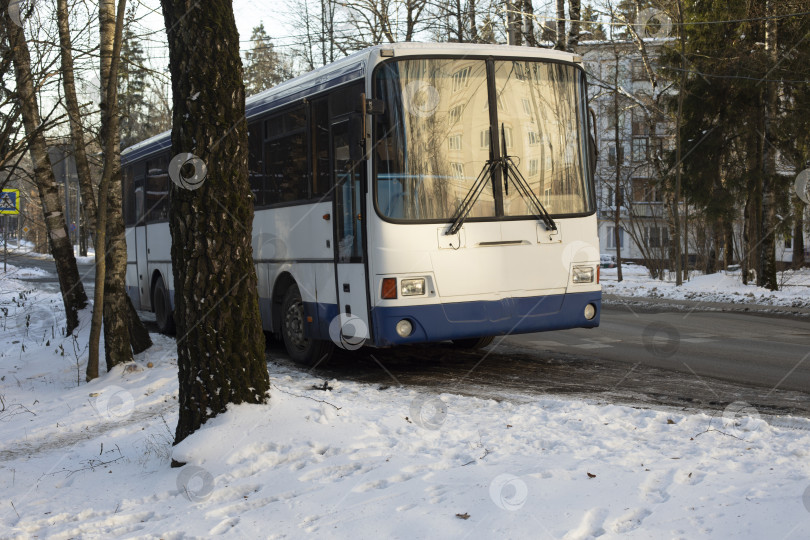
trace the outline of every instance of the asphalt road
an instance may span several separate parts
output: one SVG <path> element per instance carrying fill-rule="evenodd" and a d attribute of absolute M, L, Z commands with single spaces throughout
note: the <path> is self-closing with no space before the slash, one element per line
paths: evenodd
<path fill-rule="evenodd" d="M 545 334 L 511 336 L 504 342 L 546 351 L 563 352 L 583 357 L 591 357 L 632 365 L 642 365 L 705 377 L 717 378 L 766 388 L 795 390 L 810 393 L 810 319 L 742 313 L 686 311 L 666 312 L 643 312 L 636 307 L 608 306 L 603 311 L 600 327 L 592 330 L 577 329 Z"/>
<path fill-rule="evenodd" d="M 708 311 L 698 303 L 696 309 L 636 301 L 631 304 L 603 304 L 600 328 L 498 337 L 492 346 L 480 351 L 460 351 L 448 343 L 385 349 L 364 348 L 358 351 L 338 351 L 328 363 L 312 371 L 313 379 L 349 379 L 387 386 L 404 385 L 429 388 L 433 392 L 451 392 L 498 399 L 531 400 L 542 394 L 566 394 L 604 401 L 721 410 L 736 400 L 746 402 L 761 412 L 810 416 L 810 316 Z M 53 272 L 53 277 L 32 280 L 57 289 L 54 262 L 16 256 L 13 265 L 34 266 Z M 268 362 L 295 368 L 278 343 L 268 348 Z M 93 287 L 93 264 L 78 267 L 85 286 Z"/>

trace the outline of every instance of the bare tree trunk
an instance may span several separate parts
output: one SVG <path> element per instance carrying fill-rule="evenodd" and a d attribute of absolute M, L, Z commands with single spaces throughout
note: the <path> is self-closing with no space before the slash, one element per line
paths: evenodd
<path fill-rule="evenodd" d="M 96 200 L 92 183 L 92 177 L 86 153 L 86 148 L 83 128 L 81 124 L 81 114 L 76 93 L 73 67 L 72 44 L 69 28 L 67 0 L 57 0 L 57 18 L 61 50 L 61 71 L 65 95 L 66 107 L 68 114 L 71 133 L 85 219 L 85 227 L 94 230 L 96 226 Z M 95 245 L 97 251 L 104 248 Z"/>
<path fill-rule="evenodd" d="M 100 33 L 101 112 L 102 116 L 101 134 L 104 157 L 104 164 L 99 189 L 99 197 L 97 227 L 97 246 L 104 246 L 104 251 L 97 249 L 93 317 L 91 328 L 89 355 L 86 377 L 88 381 L 98 377 L 99 351 L 99 342 L 102 321 L 105 314 L 105 303 L 109 302 L 106 287 L 109 278 L 107 274 L 108 260 L 108 248 L 107 237 L 109 216 L 108 207 L 110 188 L 113 176 L 121 172 L 113 157 L 118 141 L 117 71 L 120 63 L 121 38 L 125 11 L 125 0 L 119 0 L 117 16 L 109 10 L 115 5 L 107 0 L 102 0 L 99 5 Z M 119 358 L 120 350 L 108 350 L 112 346 L 121 344 L 113 333 L 122 331 L 118 319 L 112 319 L 109 323 L 114 328 L 108 328 L 108 320 L 104 320 L 105 342 L 105 357 Z M 122 355 L 132 358 L 128 338 Z M 108 359 L 106 366 L 111 367 Z"/>
<path fill-rule="evenodd" d="M 109 182 L 107 193 L 105 235 L 106 239 L 103 308 L 103 324 L 106 366 L 108 371 L 116 365 L 133 360 L 133 352 L 138 353 L 150 347 L 152 343 L 147 330 L 143 326 L 126 291 L 126 277 L 127 255 L 125 229 L 122 212 L 122 189 L 120 155 L 120 137 L 117 90 L 119 78 L 111 73 L 114 66 L 117 72 L 121 54 L 114 51 L 116 36 L 123 31 L 123 19 L 112 11 L 115 6 L 113 1 L 103 0 L 100 4 L 100 64 L 102 88 L 107 89 L 114 88 L 114 96 L 111 89 L 102 94 L 102 111 L 109 113 L 102 115 L 103 146 L 105 167 L 110 163 Z"/>
<path fill-rule="evenodd" d="M 674 191 L 674 201 L 672 213 L 673 217 L 673 227 L 675 231 L 674 244 L 674 254 L 676 286 L 681 286 L 683 282 L 681 250 L 680 199 L 682 176 L 682 154 L 683 144 L 681 132 L 681 127 L 683 120 L 683 108 L 686 80 L 685 32 L 683 26 L 684 17 L 682 1 L 678 0 L 677 4 L 679 29 L 679 39 L 681 62 L 681 75 L 680 86 L 681 90 L 678 94 L 676 124 L 676 175 Z"/>
<path fill-rule="evenodd" d="M 477 43 L 478 39 L 478 32 L 476 20 L 476 0 L 468 0 L 468 19 L 470 34 L 470 42 Z"/>
<path fill-rule="evenodd" d="M 733 219 L 729 217 L 723 220 L 723 240 L 724 252 L 723 265 L 726 270 L 733 264 L 734 254 L 734 242 Z"/>
<path fill-rule="evenodd" d="M 565 15 L 565 0 L 556 0 L 556 37 L 555 48 L 557 50 L 566 50 Z"/>
<path fill-rule="evenodd" d="M 804 216 L 805 204 L 798 197 L 794 197 L 794 210 L 795 220 L 794 225 L 792 247 L 793 245 L 792 266 L 795 269 L 801 268 L 804 264 L 804 253 L 805 249 L 804 234 Z"/>
<path fill-rule="evenodd" d="M 569 8 L 570 30 L 568 38 L 567 49 L 572 52 L 575 52 L 578 45 L 580 29 L 581 9 L 581 0 L 569 0 Z"/>
<path fill-rule="evenodd" d="M 621 169 L 623 156 L 622 140 L 620 136 L 620 122 L 618 84 L 619 74 L 619 60 L 618 51 L 614 50 L 615 68 L 613 80 L 614 87 L 613 98 L 614 143 L 616 156 L 615 177 L 614 202 L 614 231 L 616 251 L 617 277 L 617 281 L 623 281 L 621 242 L 622 238 L 621 229 L 621 213 L 620 208 L 624 201 L 622 195 Z"/>
<path fill-rule="evenodd" d="M 524 0 L 522 9 L 523 13 L 524 26 L 522 32 L 527 46 L 536 47 L 538 46 L 534 27 L 535 18 L 532 0 Z"/>
<path fill-rule="evenodd" d="M 506 5 L 507 13 L 507 45 L 522 45 L 520 28 L 521 22 L 521 18 L 519 15 L 519 8 L 522 4 L 519 0 L 517 5 L 514 1 L 507 1 Z"/>
<path fill-rule="evenodd" d="M 773 290 L 778 290 L 778 284 L 776 272 L 775 247 L 775 239 L 774 228 L 776 224 L 776 215 L 775 186 L 776 180 L 775 151 L 770 140 L 773 129 L 772 123 L 776 116 L 778 100 L 776 82 L 770 81 L 765 83 L 764 125 L 763 136 L 763 158 L 762 217 L 760 231 L 759 262 L 757 280 L 757 285 Z M 771 18 L 766 21 L 766 47 L 771 65 L 776 65 L 778 61 L 777 40 L 777 21 Z M 768 0 L 767 5 L 767 15 L 773 15 L 773 0 Z"/>
<path fill-rule="evenodd" d="M 40 197 L 52 253 L 55 262 L 67 318 L 67 333 L 71 335 L 78 325 L 78 311 L 86 306 L 87 298 L 78 271 L 72 245 L 69 237 L 58 189 L 49 158 L 44 134 L 41 130 L 41 119 L 35 92 L 29 51 L 22 28 L 12 22 L 8 13 L 9 0 L 0 0 L 0 9 L 12 51 L 16 84 L 26 135 L 30 140 L 29 149 L 34 167 L 34 178 Z"/>
<path fill-rule="evenodd" d="M 172 262 L 175 290 L 175 319 L 178 336 L 179 416 L 174 443 L 179 443 L 209 419 L 223 412 L 230 403 L 264 403 L 269 393 L 269 380 L 264 351 L 264 338 L 258 304 L 257 281 L 251 244 L 252 223 L 254 214 L 248 177 L 248 141 L 244 107 L 245 99 L 238 35 L 230 0 L 207 0 L 206 9 L 189 10 L 185 0 L 161 0 L 169 44 L 174 104 L 172 140 L 173 153 L 189 152 L 206 161 L 207 173 L 203 184 L 196 190 L 185 190 L 173 184 L 171 188 L 170 229 L 172 238 Z"/>

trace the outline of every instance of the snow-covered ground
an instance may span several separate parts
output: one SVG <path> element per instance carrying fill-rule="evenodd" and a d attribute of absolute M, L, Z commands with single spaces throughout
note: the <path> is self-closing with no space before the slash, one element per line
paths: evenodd
<path fill-rule="evenodd" d="M 0 279 L 0 493 L 0 538 L 191 538 L 221 535 L 237 538 L 438 538 L 657 538 L 802 539 L 810 537 L 810 424 L 806 419 L 761 417 L 747 404 L 734 403 L 718 416 L 662 409 L 642 409 L 542 395 L 529 404 L 458 396 L 450 383 L 441 394 L 424 394 L 398 385 L 382 386 L 330 380 L 328 390 L 313 388 L 324 382 L 311 375 L 271 362 L 272 396 L 267 406 L 234 406 L 176 447 L 171 446 L 177 415 L 176 356 L 172 339 L 154 334 L 155 346 L 127 366 L 119 367 L 89 384 L 84 382 L 87 336 L 87 313 L 77 342 L 61 337 L 60 295 L 47 293 L 5 276 Z M 188 463 L 178 470 L 169 467 L 171 457 Z"/>
<path fill-rule="evenodd" d="M 680 287 L 675 286 L 674 275 L 669 275 L 663 280 L 652 279 L 645 267 L 626 263 L 623 267 L 623 282 L 617 282 L 617 268 L 601 269 L 601 281 L 604 293 L 633 297 L 662 298 L 680 300 L 697 300 L 701 301 L 798 307 L 810 307 L 810 269 L 788 270 L 778 274 L 780 290 L 775 292 L 752 284 L 743 285 L 740 271 L 722 271 L 711 275 L 690 274 L 690 279 Z"/>
<path fill-rule="evenodd" d="M 41 253 L 34 251 L 34 244 L 24 240 L 18 245 L 15 238 L 8 244 L 7 249 L 10 257 L 17 255 L 23 255 L 34 258 L 46 260 L 53 260 L 51 253 Z M 95 250 L 91 248 L 87 249 L 88 256 L 81 256 L 79 251 L 78 246 L 74 246 L 74 254 L 78 264 L 93 264 L 95 261 Z M 2 255 L 2 243 L 0 240 L 0 255 Z"/>

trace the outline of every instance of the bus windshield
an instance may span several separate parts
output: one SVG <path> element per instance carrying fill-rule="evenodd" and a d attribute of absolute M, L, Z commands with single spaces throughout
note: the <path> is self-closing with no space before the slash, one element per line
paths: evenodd
<path fill-rule="evenodd" d="M 382 65 L 375 73 L 375 95 L 385 103 L 385 111 L 376 124 L 374 152 L 376 199 L 379 214 L 388 219 L 415 221 L 451 219 L 491 157 L 497 157 L 503 148 L 551 216 L 591 213 L 591 195 L 585 156 L 584 84 L 582 72 L 573 65 L 541 61 L 495 60 L 490 71 L 494 84 L 489 83 L 486 60 L 467 59 L 406 59 Z M 502 186 L 503 175 L 489 179 L 469 214 L 469 218 L 532 217 L 533 207 L 513 185 Z M 490 114 L 490 102 L 497 103 L 497 114 Z M 498 148 L 490 148 L 490 138 L 498 140 Z"/>

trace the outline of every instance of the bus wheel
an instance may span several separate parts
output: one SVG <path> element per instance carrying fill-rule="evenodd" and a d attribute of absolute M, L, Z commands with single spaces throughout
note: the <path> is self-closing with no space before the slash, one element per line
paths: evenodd
<path fill-rule="evenodd" d="M 494 336 L 486 336 L 488 337 L 474 338 L 462 339 L 458 339 L 452 340 L 453 345 L 458 348 L 469 349 L 480 349 L 485 347 L 491 344 L 494 340 Z"/>
<path fill-rule="evenodd" d="M 305 337 L 304 329 L 305 319 L 303 302 L 298 287 L 293 284 L 288 289 L 283 300 L 281 314 L 281 332 L 285 347 L 291 359 L 295 362 L 303 365 L 312 366 L 321 365 L 330 358 L 334 346 L 331 342 L 312 339 Z"/>
<path fill-rule="evenodd" d="M 174 334 L 175 326 L 170 306 L 169 298 L 162 277 L 158 277 L 155 286 L 153 294 L 153 307 L 156 317 L 156 321 L 159 332 L 168 335 Z"/>

